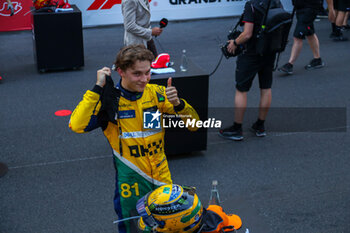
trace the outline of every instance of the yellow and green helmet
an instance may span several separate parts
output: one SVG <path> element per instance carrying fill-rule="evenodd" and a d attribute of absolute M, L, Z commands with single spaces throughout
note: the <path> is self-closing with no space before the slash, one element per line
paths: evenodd
<path fill-rule="evenodd" d="M 184 232 L 191 233 L 198 229 L 201 224 L 203 213 L 203 207 L 198 197 L 195 193 L 195 188 L 173 184 L 162 186 L 150 192 L 137 201 L 137 211 L 141 217 L 139 221 L 139 228 L 145 232 L 157 232 L 180 233 Z"/>

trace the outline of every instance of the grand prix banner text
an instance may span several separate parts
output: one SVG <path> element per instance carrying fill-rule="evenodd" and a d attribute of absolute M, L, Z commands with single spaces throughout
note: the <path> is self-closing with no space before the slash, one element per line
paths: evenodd
<path fill-rule="evenodd" d="M 219 17 L 236 16 L 241 14 L 246 0 L 152 0 L 150 4 L 152 17 L 150 18 L 153 22 L 158 21 L 162 18 L 166 18 L 169 20 L 182 20 L 206 18 Z M 70 3 L 77 5 L 82 12 L 83 18 L 83 26 L 92 26 L 114 24 L 123 24 L 123 19 L 121 11 L 121 4 L 122 0 L 70 0 Z"/>
<path fill-rule="evenodd" d="M 150 2 L 151 12 L 151 21 L 156 22 L 163 18 L 167 18 L 169 20 L 185 20 L 237 16 L 241 14 L 246 0 L 153 0 Z M 83 27 L 119 24 L 123 24 L 123 19 L 121 11 L 121 6 L 122 0 L 69 0 L 69 4 L 74 4 L 79 8 L 82 13 Z M 13 0 L 15 11 L 14 16 L 9 16 L 10 13 L 7 9 L 7 4 L 6 0 L 0 0 L 0 31 L 25 30 L 31 29 L 31 19 L 30 8 L 32 5 L 32 0 Z M 289 0 L 281 0 L 287 10 L 291 10 L 292 8 Z"/>

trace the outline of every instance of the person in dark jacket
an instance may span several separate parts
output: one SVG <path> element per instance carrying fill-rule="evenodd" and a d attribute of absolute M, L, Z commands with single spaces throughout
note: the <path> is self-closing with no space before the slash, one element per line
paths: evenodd
<path fill-rule="evenodd" d="M 316 17 L 319 10 L 323 5 L 323 0 L 294 0 L 293 4 L 295 8 L 297 21 L 294 33 L 294 39 L 291 54 L 288 63 L 277 69 L 281 72 L 287 74 L 293 74 L 293 66 L 299 55 L 303 45 L 303 39 L 306 38 L 311 49 L 313 54 L 313 58 L 308 65 L 304 66 L 306 70 L 311 70 L 320 68 L 324 67 L 324 63 L 320 56 L 319 41 L 315 31 L 313 23 Z"/>

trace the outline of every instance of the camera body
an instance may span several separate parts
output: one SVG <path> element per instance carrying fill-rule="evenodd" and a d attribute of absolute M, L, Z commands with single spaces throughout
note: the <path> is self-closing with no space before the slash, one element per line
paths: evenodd
<path fill-rule="evenodd" d="M 229 44 L 229 42 L 228 42 L 223 46 L 221 46 L 221 50 L 223 54 L 227 59 L 231 57 L 234 57 L 242 53 L 244 49 L 244 46 L 239 44 L 234 53 L 232 53 L 228 52 L 227 47 Z M 235 30 L 231 32 L 227 35 L 228 40 L 233 40 L 237 38 L 241 33 L 241 31 Z"/>

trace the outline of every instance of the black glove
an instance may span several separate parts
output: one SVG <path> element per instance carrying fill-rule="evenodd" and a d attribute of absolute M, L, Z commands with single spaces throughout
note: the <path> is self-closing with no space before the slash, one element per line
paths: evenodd
<path fill-rule="evenodd" d="M 116 117 L 118 113 L 119 100 L 121 95 L 121 91 L 115 87 L 114 83 L 111 77 L 110 76 L 106 76 L 106 83 L 104 87 L 103 86 L 103 91 L 101 97 L 101 108 L 100 112 L 105 112 L 107 115 L 109 121 L 114 123 L 117 124 L 117 120 Z"/>

